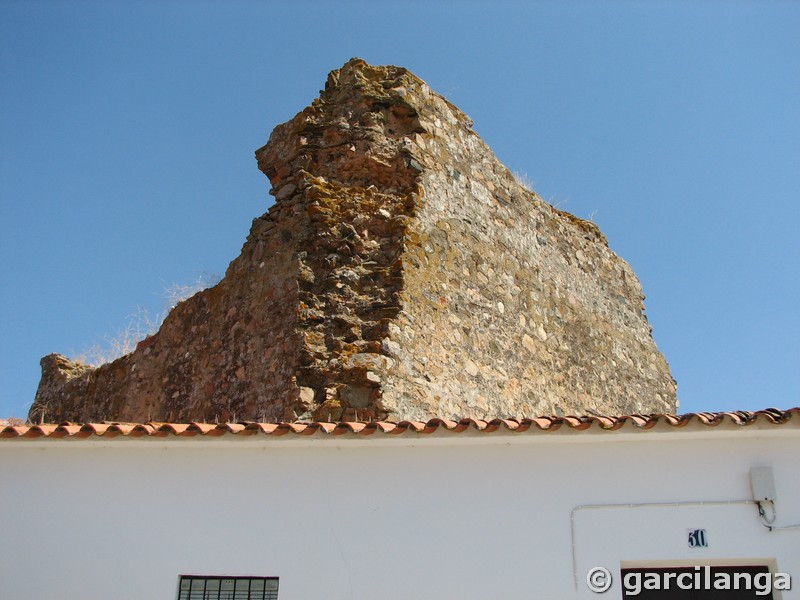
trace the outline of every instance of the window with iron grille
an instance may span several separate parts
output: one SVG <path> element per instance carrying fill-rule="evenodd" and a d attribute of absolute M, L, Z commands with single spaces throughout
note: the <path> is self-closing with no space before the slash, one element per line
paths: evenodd
<path fill-rule="evenodd" d="M 278 600 L 278 577 L 241 577 L 180 575 L 178 600 Z"/>

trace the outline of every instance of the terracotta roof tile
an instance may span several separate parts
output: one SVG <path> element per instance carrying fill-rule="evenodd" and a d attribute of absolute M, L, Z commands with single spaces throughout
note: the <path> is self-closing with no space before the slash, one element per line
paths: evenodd
<path fill-rule="evenodd" d="M 521 432 L 555 432 L 562 429 L 577 432 L 594 430 L 619 431 L 629 424 L 639 430 L 650 430 L 660 423 L 678 430 L 696 422 L 706 428 L 715 428 L 727 423 L 742 427 L 758 423 L 769 425 L 784 425 L 790 422 L 800 425 L 800 406 L 786 410 L 771 408 L 754 412 L 741 411 L 709 413 L 667 414 L 610 416 L 606 415 L 554 416 L 514 419 L 499 418 L 488 420 L 465 418 L 457 421 L 435 418 L 426 422 L 416 421 L 387 422 L 381 421 L 359 422 L 225 423 L 218 424 L 200 423 L 74 423 L 31 425 L 0 425 L 0 439 L 39 438 L 87 438 L 142 437 L 243 436 L 264 435 L 272 437 L 287 435 L 345 435 L 368 436 L 373 434 L 398 435 L 428 435 L 439 432 L 458 433 L 473 431 L 488 434 L 498 431 Z"/>
<path fill-rule="evenodd" d="M 148 436 L 155 433 L 157 428 L 158 424 L 149 423 L 147 424 L 134 424 L 128 435 L 135 437 Z"/>
<path fill-rule="evenodd" d="M 192 435 L 199 432 L 204 434 L 209 433 L 215 428 L 212 426 L 206 426 L 203 424 L 198 424 L 194 423 L 190 424 L 168 423 L 163 423 L 155 428 L 154 435 L 158 436 L 173 435 L 179 435 L 183 434 Z"/>
<path fill-rule="evenodd" d="M 245 430 L 247 431 L 251 431 L 255 433 L 259 433 L 258 432 L 269 435 L 274 433 L 278 426 L 277 424 L 265 423 L 247 423 Z"/>

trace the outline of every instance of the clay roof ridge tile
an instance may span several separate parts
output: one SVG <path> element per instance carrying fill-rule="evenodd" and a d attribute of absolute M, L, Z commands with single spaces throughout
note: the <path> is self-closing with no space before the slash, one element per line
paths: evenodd
<path fill-rule="evenodd" d="M 134 429 L 135 425 L 130 424 L 126 423 L 112 423 L 108 428 L 105 435 L 110 436 L 120 435 L 127 436 Z"/>
<path fill-rule="evenodd" d="M 636 427 L 647 430 L 652 428 L 656 426 L 659 421 L 659 415 L 653 415 L 636 414 L 632 415 L 629 415 L 628 418 Z"/>
<path fill-rule="evenodd" d="M 364 422 L 352 421 L 354 422 L 345 422 L 337 423 L 332 433 L 335 435 L 339 435 L 348 433 L 357 434 L 366 428 L 367 424 L 368 423 Z"/>
<path fill-rule="evenodd" d="M 302 433 L 308 435 L 312 435 L 317 432 L 320 431 L 327 434 L 333 434 L 337 427 L 339 423 L 329 422 L 314 422 L 309 424 L 308 424 L 306 428 Z"/>
<path fill-rule="evenodd" d="M 134 437 L 149 436 L 156 431 L 157 425 L 150 423 L 145 423 L 143 424 L 138 424 L 133 426 L 128 435 Z"/>
<path fill-rule="evenodd" d="M 251 431 L 254 433 L 262 433 L 267 435 L 271 435 L 279 425 L 272 423 L 253 422 L 247 424 L 245 428 L 246 431 Z"/>
<path fill-rule="evenodd" d="M 310 426 L 315 425 L 312 423 L 280 423 L 278 429 L 288 433 L 303 434 L 307 435 L 314 432 L 314 429 L 307 431 Z"/>
<path fill-rule="evenodd" d="M 673 414 L 663 414 L 658 417 L 659 420 L 662 420 L 672 427 L 677 427 L 677 428 L 685 426 L 690 420 L 690 418 L 685 418 L 681 416 Z"/>
<path fill-rule="evenodd" d="M 222 432 L 228 432 L 236 435 L 241 433 L 246 430 L 246 425 L 242 423 L 234 422 L 236 423 L 225 423 L 221 424 L 216 428 Z"/>
<path fill-rule="evenodd" d="M 690 413 L 684 416 L 687 423 L 690 421 L 695 419 L 700 421 L 704 425 L 708 427 L 717 427 L 722 421 L 722 415 L 725 413 L 713 413 L 708 412 L 704 413 Z"/>
<path fill-rule="evenodd" d="M 73 433 L 74 437 L 84 438 L 96 435 L 96 436 L 100 436 L 104 435 L 109 427 L 109 425 L 104 423 L 95 423 L 91 422 L 79 426 L 78 432 Z"/>
<path fill-rule="evenodd" d="M 50 435 L 53 437 L 64 437 L 66 436 L 71 437 L 77 434 L 82 429 L 82 425 L 75 425 L 71 423 L 65 423 L 57 426 L 54 430 Z"/>
<path fill-rule="evenodd" d="M 769 408 L 757 411 L 753 415 L 755 420 L 762 418 L 774 424 L 781 424 L 786 422 L 790 419 L 794 413 L 800 413 L 800 408 L 794 407 L 785 411 L 775 408 Z"/>
<path fill-rule="evenodd" d="M 520 427 L 525 427 L 527 429 L 532 425 L 541 431 L 554 431 L 560 428 L 562 424 L 561 420 L 557 417 L 536 417 L 534 418 L 524 419 Z"/>
<path fill-rule="evenodd" d="M 204 432 L 195 427 L 196 423 L 164 423 L 154 426 L 153 430 L 150 435 L 161 437 L 172 435 L 181 435 L 185 433 L 192 435 L 195 433 L 204 433 Z"/>
<path fill-rule="evenodd" d="M 484 431 L 486 428 L 488 423 L 484 420 L 473 418 L 462 418 L 459 423 L 475 429 L 479 431 Z"/>
<path fill-rule="evenodd" d="M 520 427 L 520 421 L 516 419 L 502 418 L 496 418 L 491 421 L 491 425 L 497 428 L 504 427 L 508 431 L 518 431 Z"/>
<path fill-rule="evenodd" d="M 0 438 L 13 438 L 23 436 L 27 432 L 29 428 L 25 426 L 6 425 L 0 428 Z"/>
<path fill-rule="evenodd" d="M 378 430 L 382 433 L 391 433 L 396 427 L 396 423 L 387 421 L 373 421 L 368 424 L 364 431 L 364 434 L 368 434 Z"/>
<path fill-rule="evenodd" d="M 591 419 L 594 417 L 588 417 L 584 416 L 582 417 L 569 415 L 562 418 L 562 422 L 566 423 L 570 428 L 581 431 L 585 430 L 591 427 L 593 421 Z"/>
<path fill-rule="evenodd" d="M 618 430 L 623 427 L 627 421 L 626 417 L 595 416 L 592 421 L 603 430 L 610 431 Z"/>
<path fill-rule="evenodd" d="M 49 425 L 45 424 L 43 425 L 36 425 L 31 427 L 28 434 L 33 434 L 33 436 L 50 436 L 55 432 L 59 425 Z"/>

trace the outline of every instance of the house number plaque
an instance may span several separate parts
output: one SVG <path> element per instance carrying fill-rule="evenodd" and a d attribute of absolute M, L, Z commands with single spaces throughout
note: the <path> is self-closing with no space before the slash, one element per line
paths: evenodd
<path fill-rule="evenodd" d="M 691 529 L 687 531 L 687 536 L 688 546 L 693 548 L 698 547 L 708 547 L 708 541 L 707 534 L 705 529 Z"/>

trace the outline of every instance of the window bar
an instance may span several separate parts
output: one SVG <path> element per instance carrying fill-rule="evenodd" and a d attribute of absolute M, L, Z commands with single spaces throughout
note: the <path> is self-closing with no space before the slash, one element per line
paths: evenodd
<path fill-rule="evenodd" d="M 198 576 L 182 576 L 177 600 L 277 600 L 278 596 L 277 586 L 278 582 L 278 577 L 237 577 L 215 576 L 204 577 Z"/>

